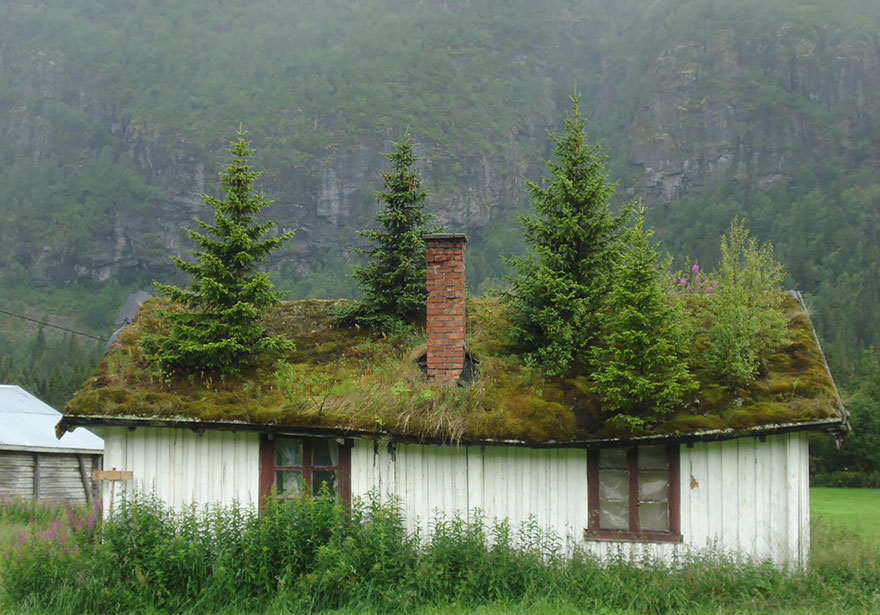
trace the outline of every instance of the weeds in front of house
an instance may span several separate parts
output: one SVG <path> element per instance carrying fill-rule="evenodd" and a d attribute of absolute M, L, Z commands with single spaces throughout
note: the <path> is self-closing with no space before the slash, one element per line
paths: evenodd
<path fill-rule="evenodd" d="M 877 612 L 880 608 L 880 559 L 873 549 L 844 534 L 828 532 L 821 524 L 814 527 L 814 546 L 809 570 L 782 572 L 768 564 L 741 564 L 714 553 L 668 563 L 646 560 L 633 562 L 622 557 L 602 562 L 582 552 L 563 557 L 557 540 L 541 531 L 534 520 L 515 527 L 506 521 L 437 516 L 427 536 L 408 535 L 397 505 L 370 498 L 356 502 L 348 512 L 328 496 L 268 502 L 261 515 L 241 506 L 172 512 L 150 496 L 136 496 L 123 501 L 110 519 L 97 526 L 75 514 L 52 521 L 44 533 L 20 540 L 0 561 L 6 606 L 24 611 L 67 613 L 142 612 L 313 612 L 337 609 L 396 612 L 448 606 L 458 608 L 560 604 L 586 612 L 764 612 L 820 608 L 828 612 Z"/>

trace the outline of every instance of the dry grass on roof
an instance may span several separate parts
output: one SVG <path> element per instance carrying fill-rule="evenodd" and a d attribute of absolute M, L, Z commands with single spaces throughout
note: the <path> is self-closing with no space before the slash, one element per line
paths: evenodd
<path fill-rule="evenodd" d="M 510 439 L 532 442 L 565 441 L 622 436 L 604 427 L 598 402 L 591 394 L 589 376 L 551 380 L 525 365 L 507 339 L 508 322 L 506 306 L 497 299 L 469 300 L 467 345 L 470 353 L 481 361 L 477 378 L 468 386 L 449 389 L 429 386 L 415 361 L 426 346 L 423 330 L 390 337 L 366 330 L 334 328 L 328 315 L 335 302 L 312 300 L 283 303 L 266 314 L 265 325 L 270 334 L 283 333 L 295 341 L 297 349 L 281 360 L 262 358 L 238 374 L 226 378 L 207 373 L 165 378 L 141 354 L 138 338 L 147 333 L 161 333 L 164 326 L 156 312 L 165 302 L 156 298 L 146 303 L 133 324 L 126 328 L 93 375 L 66 408 L 66 414 L 198 419 L 208 421 L 242 420 L 261 424 L 366 431 L 379 437 L 393 435 L 449 441 L 503 440 Z M 645 433 L 687 432 L 724 428 L 743 429 L 763 425 L 804 421 L 836 416 L 838 401 L 806 316 L 793 298 L 788 304 L 792 343 L 770 358 L 768 374 L 746 390 L 729 391 L 697 367 L 700 389 L 673 418 Z"/>

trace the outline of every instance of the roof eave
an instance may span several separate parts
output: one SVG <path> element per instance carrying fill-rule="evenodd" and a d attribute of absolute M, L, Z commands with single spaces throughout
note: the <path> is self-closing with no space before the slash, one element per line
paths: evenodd
<path fill-rule="evenodd" d="M 679 442 L 687 444 L 696 442 L 726 440 L 745 437 L 759 437 L 791 432 L 810 431 L 826 432 L 833 437 L 840 438 L 848 431 L 843 417 L 759 426 L 743 429 L 717 429 L 615 438 L 602 438 L 561 441 L 532 441 L 516 439 L 470 438 L 465 437 L 453 442 L 447 438 L 336 428 L 296 426 L 256 423 L 245 421 L 205 421 L 180 417 L 176 418 L 123 416 L 65 415 L 56 426 L 56 435 L 60 437 L 79 426 L 90 427 L 125 427 L 133 430 L 139 427 L 158 427 L 190 429 L 198 433 L 212 430 L 243 431 L 304 436 L 318 436 L 344 438 L 358 438 L 408 443 L 441 445 L 445 444 L 483 446 L 517 446 L 533 448 L 592 448 L 615 447 Z"/>

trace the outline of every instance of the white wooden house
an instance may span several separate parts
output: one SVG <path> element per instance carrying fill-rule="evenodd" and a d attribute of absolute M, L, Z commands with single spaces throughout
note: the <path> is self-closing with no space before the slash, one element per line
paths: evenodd
<path fill-rule="evenodd" d="M 436 235 L 427 238 L 429 292 L 425 362 L 430 387 L 415 391 L 411 381 L 386 380 L 376 348 L 391 341 L 368 339 L 363 332 L 335 332 L 331 341 L 325 303 L 307 302 L 283 305 L 271 329 L 295 331 L 299 353 L 290 360 L 295 367 L 321 363 L 336 351 L 348 374 L 361 369 L 359 390 L 324 382 L 324 396 L 306 384 L 287 392 L 277 372 L 225 390 L 211 382 L 149 383 L 140 370 L 120 370 L 119 365 L 137 359 L 138 321 L 120 337 L 123 349 L 112 349 L 98 371 L 67 408 L 59 434 L 83 425 L 99 430 L 105 441 L 105 467 L 132 472 L 130 480 L 103 486 L 107 503 L 111 488 L 151 490 L 170 505 L 243 502 L 257 505 L 274 490 L 282 495 L 325 483 L 345 501 L 374 492 L 399 499 L 409 528 L 428 528 L 436 514 L 507 518 L 515 524 L 531 517 L 558 536 L 567 550 L 582 548 L 603 557 L 618 554 L 672 558 L 675 554 L 710 549 L 783 565 L 804 565 L 809 548 L 808 431 L 824 431 L 841 438 L 848 429 L 847 418 L 802 305 L 792 298 L 799 330 L 791 347 L 775 359 L 789 386 L 762 384 L 752 398 L 739 398 L 709 410 L 704 408 L 639 436 L 611 436 L 589 422 L 589 413 L 564 385 L 554 394 L 551 384 L 525 386 L 485 334 L 485 318 L 499 309 L 499 303 L 470 303 L 471 315 L 483 333 L 465 333 L 463 235 Z M 476 399 L 470 413 L 435 416 L 441 400 Z M 482 361 L 472 384 L 452 391 L 443 384 L 474 368 L 469 352 Z M 506 385 L 514 397 L 492 396 Z"/>
<path fill-rule="evenodd" d="M 61 418 L 61 414 L 17 385 L 0 385 L 0 498 L 31 498 L 70 503 L 91 503 L 95 490 L 92 480 L 92 471 L 100 468 L 103 445 L 102 440 L 85 429 L 63 435 L 60 440 L 55 437 L 55 426 Z"/>

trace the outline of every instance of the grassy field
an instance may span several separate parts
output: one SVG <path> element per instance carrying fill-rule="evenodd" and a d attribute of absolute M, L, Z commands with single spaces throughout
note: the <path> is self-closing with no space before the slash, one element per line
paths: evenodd
<path fill-rule="evenodd" d="M 577 569 L 569 583 L 548 583 L 521 602 L 515 600 L 483 601 L 485 594 L 479 593 L 464 605 L 441 597 L 431 606 L 415 606 L 406 610 L 417 615 L 540 615 L 630 613 L 663 613 L 724 615 L 770 613 L 782 615 L 840 615 L 880 611 L 880 589 L 877 584 L 880 561 L 876 547 L 880 545 L 880 489 L 817 488 L 812 490 L 813 534 L 810 571 L 791 578 L 767 568 L 718 567 L 703 579 L 700 565 L 683 575 L 688 578 L 666 580 L 683 574 L 659 567 L 649 574 L 599 571 L 599 575 L 585 578 L 588 568 Z M 21 506 L 0 508 L 0 551 L 12 550 L 21 535 L 45 533 L 58 512 L 39 507 L 28 523 L 28 509 Z M 588 609 L 576 594 L 584 587 L 602 587 L 601 591 L 614 600 L 614 592 L 631 596 L 614 602 L 614 608 L 599 600 Z M 674 610 L 664 609 L 662 599 L 655 603 L 642 599 L 666 591 L 688 595 L 690 585 L 702 587 Z M 0 585 L 0 613 L 14 615 L 46 612 L 45 608 L 3 604 L 3 589 Z M 292 613 L 289 603 L 272 599 L 260 611 L 263 615 Z M 219 600 L 207 612 L 203 606 L 198 613 L 239 613 L 229 602 Z M 321 612 L 340 615 L 371 614 L 375 606 Z M 148 613 L 189 612 L 184 609 L 155 611 L 148 607 L 132 611 Z M 46 587 L 58 580 L 54 569 L 40 587 Z M 528 574 L 541 576 L 544 565 L 538 560 L 537 567 Z M 470 564 L 465 564 L 466 577 L 476 574 Z M 94 511 L 84 509 L 78 513 L 83 519 Z M 693 608 L 680 609 L 691 599 L 695 600 Z M 392 594 L 399 594 L 398 585 L 390 585 Z M 62 609 L 64 614 L 82 611 L 75 609 Z M 474 563 L 478 568 L 481 564 L 478 558 Z"/>
<path fill-rule="evenodd" d="M 880 542 L 880 489 L 820 488 L 812 488 L 811 493 L 811 513 L 813 518 L 818 518 L 830 528 L 842 530 L 853 534 L 871 542 Z"/>

